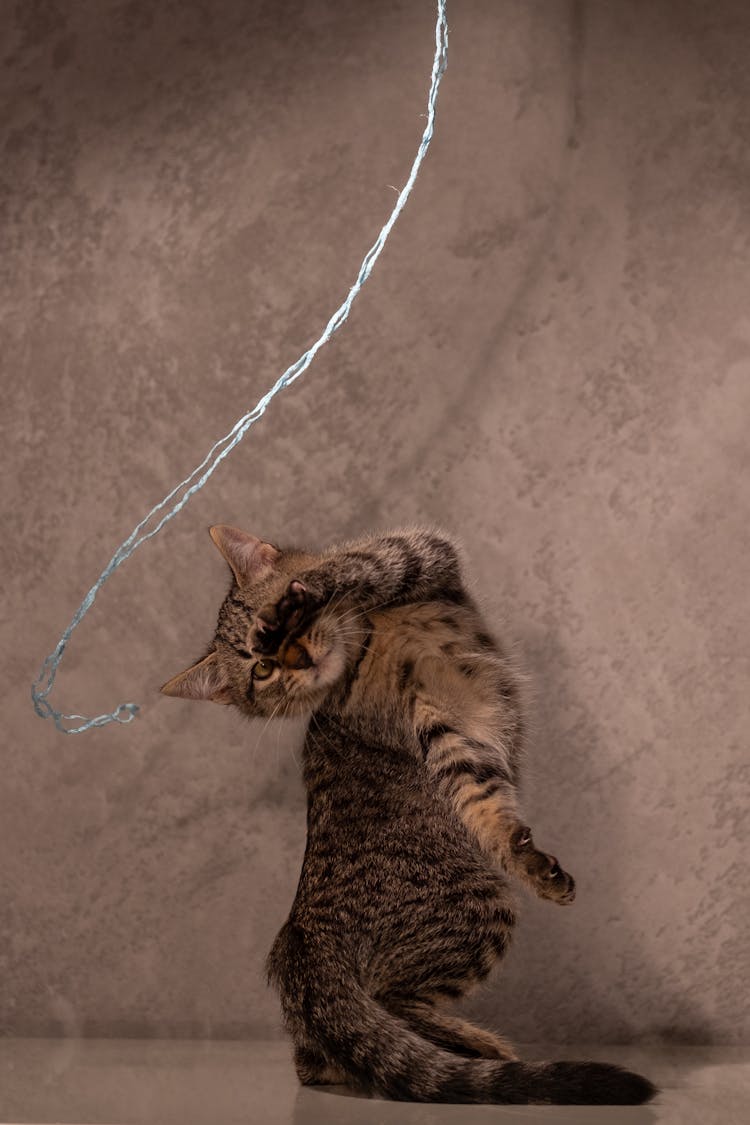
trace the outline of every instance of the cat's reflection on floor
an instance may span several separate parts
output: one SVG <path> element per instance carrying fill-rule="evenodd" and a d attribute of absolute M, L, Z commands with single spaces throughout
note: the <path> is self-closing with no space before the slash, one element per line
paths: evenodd
<path fill-rule="evenodd" d="M 655 1125 L 659 1119 L 658 1106 L 599 1106 L 497 1105 L 439 1104 L 392 1102 L 372 1097 L 346 1086 L 300 1086 L 294 1104 L 292 1125 L 351 1125 L 356 1121 L 357 1125 L 468 1125 L 492 1120 L 505 1125 L 562 1125 L 583 1125 L 586 1121 L 594 1125 Z"/>

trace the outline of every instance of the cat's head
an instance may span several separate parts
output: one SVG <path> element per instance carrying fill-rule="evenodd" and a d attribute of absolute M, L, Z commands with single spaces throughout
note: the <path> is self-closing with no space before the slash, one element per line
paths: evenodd
<path fill-rule="evenodd" d="M 234 705 L 250 716 L 282 716 L 302 714 L 318 709 L 341 678 L 356 647 L 357 631 L 346 624 L 346 612 L 340 606 L 335 609 L 326 608 L 297 628 L 291 627 L 271 651 L 257 639 L 258 610 L 280 601 L 291 581 L 318 561 L 315 556 L 296 550 L 283 550 L 235 528 L 223 525 L 210 528 L 210 535 L 232 570 L 233 582 L 219 612 L 216 634 L 205 657 L 164 684 L 160 692 L 175 697 Z"/>

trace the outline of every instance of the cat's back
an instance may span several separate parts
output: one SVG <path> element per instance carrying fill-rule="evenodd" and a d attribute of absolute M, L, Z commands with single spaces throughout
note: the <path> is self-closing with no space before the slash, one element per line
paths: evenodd
<path fill-rule="evenodd" d="M 308 837 L 301 875 L 289 919 L 276 939 L 268 960 L 269 979 L 285 981 L 299 959 L 299 942 L 308 953 L 315 951 L 350 971 L 373 992 L 410 989 L 428 966 L 439 987 L 458 972 L 454 995 L 464 989 L 468 978 L 482 979 L 488 972 L 513 923 L 513 902 L 505 877 L 483 858 L 449 804 L 429 785 L 415 757 L 386 745 L 362 741 L 336 722 L 319 715 L 311 724 L 305 744 L 305 779 L 308 790 Z"/>
<path fill-rule="evenodd" d="M 364 740 L 330 717 L 318 716 L 311 724 L 304 748 L 304 773 L 308 794 L 308 840 L 296 906 L 338 911 L 340 925 L 342 913 L 360 925 L 365 917 L 382 917 L 384 907 L 402 910 L 405 902 L 426 905 L 449 892 L 485 897 L 496 893 L 505 881 L 483 858 L 448 801 L 435 790 L 414 755 L 381 742 Z"/>

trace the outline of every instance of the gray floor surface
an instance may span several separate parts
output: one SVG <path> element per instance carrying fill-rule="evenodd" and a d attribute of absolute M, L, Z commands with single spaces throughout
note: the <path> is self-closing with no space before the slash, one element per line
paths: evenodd
<path fill-rule="evenodd" d="M 259 1122 L 265 1125 L 360 1125 L 452 1125 L 491 1122 L 535 1122 L 648 1125 L 662 1123 L 739 1125 L 750 1120 L 750 1047 L 630 1047 L 524 1048 L 524 1058 L 583 1057 L 614 1061 L 642 1071 L 661 1087 L 657 1100 L 647 1107 L 514 1107 L 446 1105 L 408 1105 L 360 1097 L 340 1088 L 300 1088 L 294 1073 L 286 1041 L 209 1041 L 94 1039 L 0 1039 L 0 1125 L 64 1123 L 79 1125 L 230 1125 Z"/>

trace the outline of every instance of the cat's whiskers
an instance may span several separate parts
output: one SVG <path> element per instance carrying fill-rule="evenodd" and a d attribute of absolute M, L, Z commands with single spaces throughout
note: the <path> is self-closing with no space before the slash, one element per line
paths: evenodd
<path fill-rule="evenodd" d="M 314 724 L 316 731 L 329 747 L 336 753 L 336 748 L 328 736 L 323 729 L 317 717 L 317 713 L 313 712 L 311 719 L 311 724 Z"/>
<path fill-rule="evenodd" d="M 333 615 L 334 613 L 342 603 L 348 595 L 347 592 L 342 592 L 336 600 L 335 596 L 325 608 L 326 613 Z"/>
<path fill-rule="evenodd" d="M 278 771 L 279 766 L 280 756 L 280 739 L 283 723 L 277 723 L 277 738 L 274 758 L 275 762 L 275 766 Z"/>
<path fill-rule="evenodd" d="M 256 740 L 255 749 L 257 749 L 269 725 L 276 716 L 286 700 L 282 697 L 272 710 Z"/>
<path fill-rule="evenodd" d="M 290 741 L 290 751 L 293 759 L 298 770 L 302 769 L 301 768 L 301 764 L 297 757 L 295 752 L 294 743 Z"/>
<path fill-rule="evenodd" d="M 336 639 L 352 640 L 361 642 L 366 638 L 367 634 L 365 630 L 357 629 L 352 629 L 350 630 L 337 630 Z"/>
<path fill-rule="evenodd" d="M 345 624 L 349 624 L 362 617 L 368 616 L 382 609 L 395 604 L 396 600 L 393 596 L 380 603 L 362 610 L 353 609 L 342 616 L 341 622 Z"/>

